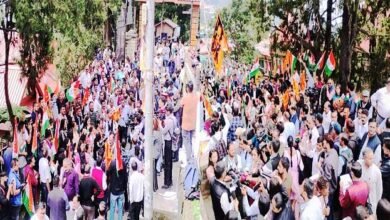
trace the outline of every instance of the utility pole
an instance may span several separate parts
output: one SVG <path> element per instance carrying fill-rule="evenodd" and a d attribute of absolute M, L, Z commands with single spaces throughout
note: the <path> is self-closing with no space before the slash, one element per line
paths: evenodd
<path fill-rule="evenodd" d="M 145 179 L 146 177 L 145 186 L 145 200 L 144 204 L 145 210 L 144 215 L 145 219 L 150 220 L 153 218 L 153 191 L 152 187 L 153 183 L 153 172 L 154 168 L 153 163 L 153 144 L 152 140 L 153 134 L 152 135 L 153 106 L 153 82 L 154 76 L 153 72 L 154 48 L 154 33 L 155 29 L 154 24 L 155 8 L 155 4 L 154 0 L 147 0 L 147 15 L 146 40 L 146 58 L 145 62 L 146 70 L 144 71 L 145 89 Z"/>

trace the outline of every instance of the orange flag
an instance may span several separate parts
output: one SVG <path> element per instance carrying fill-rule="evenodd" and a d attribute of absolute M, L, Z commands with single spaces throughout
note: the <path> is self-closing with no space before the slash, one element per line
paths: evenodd
<path fill-rule="evenodd" d="M 300 85 L 301 91 L 305 91 L 306 87 L 306 72 L 304 71 L 302 71 L 300 75 Z"/>
<path fill-rule="evenodd" d="M 288 50 L 287 49 L 286 55 L 283 61 L 282 70 L 282 74 L 284 74 L 284 72 L 291 68 L 291 59 L 292 55 L 290 51 Z"/>
<path fill-rule="evenodd" d="M 112 154 L 111 150 L 110 145 L 107 140 L 105 144 L 104 158 L 105 162 L 105 166 L 108 167 L 110 166 L 112 159 Z"/>
<path fill-rule="evenodd" d="M 209 117 L 211 117 L 213 112 L 212 109 L 209 99 L 207 96 L 204 96 L 204 105 L 207 113 Z"/>
<path fill-rule="evenodd" d="M 87 104 L 90 94 L 89 88 L 86 88 L 84 92 L 83 100 L 82 101 L 82 105 L 85 106 Z"/>
<path fill-rule="evenodd" d="M 286 110 L 288 106 L 289 102 L 289 92 L 287 89 L 287 92 L 286 90 L 282 96 L 282 103 L 284 110 Z"/>
<path fill-rule="evenodd" d="M 37 151 L 38 147 L 38 139 L 37 141 L 38 137 L 38 120 L 36 117 L 33 127 L 33 131 L 32 135 L 33 133 L 32 142 L 32 153 L 35 155 Z"/>
<path fill-rule="evenodd" d="M 298 97 L 299 97 L 299 87 L 297 82 L 294 78 L 292 81 L 293 91 L 295 96 Z"/>
<path fill-rule="evenodd" d="M 222 73 L 223 67 L 224 52 L 228 50 L 228 43 L 226 34 L 223 28 L 223 25 L 220 16 L 218 15 L 214 30 L 214 33 L 212 39 L 211 51 L 213 60 L 215 67 L 216 72 L 218 73 Z"/>

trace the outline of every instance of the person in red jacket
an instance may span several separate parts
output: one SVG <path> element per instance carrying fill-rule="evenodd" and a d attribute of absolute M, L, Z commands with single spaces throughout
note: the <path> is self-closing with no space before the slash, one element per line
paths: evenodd
<path fill-rule="evenodd" d="M 340 193 L 339 198 L 340 204 L 342 208 L 342 218 L 349 217 L 355 220 L 355 212 L 356 208 L 360 205 L 364 206 L 366 205 L 369 193 L 369 188 L 366 182 L 359 180 L 362 175 L 362 168 L 360 163 L 354 162 L 350 170 L 350 174 L 352 181 L 350 185 L 346 187 L 342 181 L 340 181 Z"/>

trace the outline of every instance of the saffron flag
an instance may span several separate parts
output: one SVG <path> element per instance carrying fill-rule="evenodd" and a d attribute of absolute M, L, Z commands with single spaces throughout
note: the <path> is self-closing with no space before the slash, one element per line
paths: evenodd
<path fill-rule="evenodd" d="M 112 153 L 109 142 L 107 141 L 106 140 L 105 147 L 104 155 L 105 165 L 107 167 L 109 167 L 111 163 L 112 159 Z"/>
<path fill-rule="evenodd" d="M 36 119 L 33 126 L 33 130 L 32 143 L 32 152 L 35 156 L 38 148 L 38 119 Z"/>
<path fill-rule="evenodd" d="M 86 88 L 84 91 L 84 96 L 83 97 L 82 104 L 84 107 L 87 103 L 89 99 L 90 93 L 89 88 Z"/>
<path fill-rule="evenodd" d="M 282 66 L 282 74 L 284 74 L 287 70 L 288 72 L 288 68 L 291 68 L 291 59 L 292 55 L 290 51 L 288 50 L 287 49 L 286 55 L 283 61 Z"/>
<path fill-rule="evenodd" d="M 289 91 L 287 91 L 289 90 L 285 91 L 282 97 L 282 101 L 283 109 L 286 110 L 287 110 L 287 109 L 289 102 Z"/>
<path fill-rule="evenodd" d="M 299 97 L 299 88 L 298 83 L 294 78 L 292 81 L 293 91 L 295 96 L 298 97 Z"/>
<path fill-rule="evenodd" d="M 325 67 L 325 72 L 328 77 L 331 76 L 332 72 L 335 70 L 336 64 L 335 58 L 333 52 L 334 51 L 331 51 L 328 57 Z"/>
<path fill-rule="evenodd" d="M 305 91 L 306 87 L 306 75 L 305 71 L 302 71 L 300 75 L 300 87 L 301 91 Z"/>
<path fill-rule="evenodd" d="M 205 94 L 204 97 L 203 101 L 204 99 L 204 104 L 206 112 L 209 118 L 212 117 L 212 113 L 213 113 L 211 105 L 209 98 L 209 96 L 208 98 Z"/>
<path fill-rule="evenodd" d="M 58 152 L 59 144 L 59 136 L 60 124 L 60 120 L 58 119 L 56 119 L 55 125 L 54 140 L 54 144 L 53 142 L 54 146 L 55 152 Z"/>
<path fill-rule="evenodd" d="M 212 39 L 211 51 L 213 60 L 215 67 L 215 69 L 217 73 L 221 73 L 223 68 L 222 69 L 223 66 L 224 52 L 228 50 L 228 43 L 226 34 L 224 31 L 222 22 L 220 16 L 218 15 L 214 30 L 214 33 Z"/>
<path fill-rule="evenodd" d="M 30 178 L 30 176 L 28 176 L 27 179 L 26 186 L 24 191 L 22 195 L 22 200 L 23 204 L 25 207 L 27 211 L 30 216 L 35 212 L 34 201 L 33 193 Z"/>
<path fill-rule="evenodd" d="M 66 97 L 69 102 L 73 102 L 73 100 L 77 97 L 79 92 L 79 87 L 80 83 L 77 79 L 77 81 L 73 82 L 70 87 L 70 88 L 67 89 L 66 93 Z"/>
<path fill-rule="evenodd" d="M 123 169 L 123 164 L 121 152 L 121 148 L 119 136 L 119 131 L 116 135 L 114 144 L 115 146 L 115 151 L 116 167 L 117 171 L 119 171 Z"/>
<path fill-rule="evenodd" d="M 16 118 L 15 119 L 15 120 L 13 132 L 13 149 L 12 154 L 13 158 L 18 158 L 19 148 L 18 139 L 17 128 L 18 124 Z"/>

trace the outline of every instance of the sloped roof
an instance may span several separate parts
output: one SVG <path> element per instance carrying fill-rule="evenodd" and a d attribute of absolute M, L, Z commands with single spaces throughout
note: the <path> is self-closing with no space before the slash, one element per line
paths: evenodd
<path fill-rule="evenodd" d="M 12 105 L 20 105 L 20 103 L 24 95 L 27 83 L 27 78 L 22 76 L 20 67 L 17 65 L 9 65 L 8 83 L 9 97 Z M 5 67 L 4 65 L 0 67 L 0 108 L 5 107 L 6 107 L 5 95 L 4 84 L 4 75 Z"/>
<path fill-rule="evenodd" d="M 179 26 L 171 20 L 169 19 L 164 19 L 163 21 L 156 24 L 155 26 L 158 26 L 162 24 L 160 23 L 166 23 L 167 24 L 174 29 Z"/>

